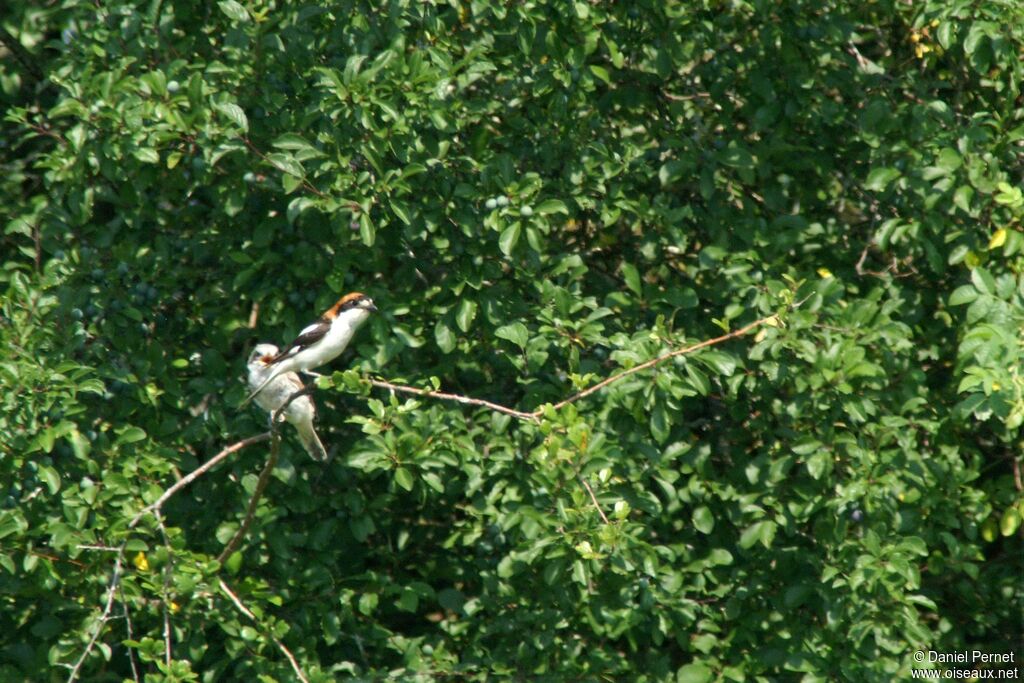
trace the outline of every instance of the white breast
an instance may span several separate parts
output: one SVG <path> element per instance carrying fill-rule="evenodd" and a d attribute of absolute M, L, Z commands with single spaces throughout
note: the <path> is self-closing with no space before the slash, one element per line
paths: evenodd
<path fill-rule="evenodd" d="M 308 370 L 313 369 L 329 362 L 342 353 L 350 341 L 358 328 L 368 318 L 369 312 L 361 309 L 352 309 L 341 314 L 335 319 L 326 335 L 318 343 L 294 355 L 292 368 L 300 370 Z"/>

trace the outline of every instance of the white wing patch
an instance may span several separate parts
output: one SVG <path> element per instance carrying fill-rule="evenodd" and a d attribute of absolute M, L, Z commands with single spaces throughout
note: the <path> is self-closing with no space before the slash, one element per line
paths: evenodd
<path fill-rule="evenodd" d="M 318 320 L 318 322 L 312 324 L 308 326 L 301 331 L 298 336 L 300 337 L 308 333 L 311 333 L 318 329 L 321 324 Z"/>

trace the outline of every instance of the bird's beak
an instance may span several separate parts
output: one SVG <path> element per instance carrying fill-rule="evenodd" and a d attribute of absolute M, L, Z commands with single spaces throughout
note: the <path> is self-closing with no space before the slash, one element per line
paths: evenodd
<path fill-rule="evenodd" d="M 366 304 L 366 309 L 372 312 L 378 312 L 378 310 L 376 306 L 371 302 Z"/>

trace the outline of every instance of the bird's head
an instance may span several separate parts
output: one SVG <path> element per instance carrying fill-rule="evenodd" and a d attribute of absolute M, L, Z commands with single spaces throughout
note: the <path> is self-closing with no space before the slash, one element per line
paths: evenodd
<path fill-rule="evenodd" d="M 276 345 L 267 343 L 262 343 L 255 346 L 250 354 L 247 363 L 250 366 L 255 364 L 264 365 L 268 363 L 270 359 L 277 355 L 279 350 Z"/>
<path fill-rule="evenodd" d="M 360 323 L 366 319 L 370 313 L 378 311 L 372 300 L 364 294 L 359 292 L 352 292 L 342 297 L 329 309 L 325 315 L 329 319 L 333 319 L 339 316 L 344 315 L 352 317 L 355 321 Z"/>

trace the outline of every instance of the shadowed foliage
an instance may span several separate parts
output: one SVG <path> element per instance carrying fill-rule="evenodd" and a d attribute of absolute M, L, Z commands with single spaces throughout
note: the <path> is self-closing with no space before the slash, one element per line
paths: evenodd
<path fill-rule="evenodd" d="M 239 681 L 362 679 L 381 680 L 889 681 L 909 677 L 917 650 L 1022 653 L 1021 426 L 1024 421 L 1022 180 L 1024 9 L 996 0 L 526 2 L 411 0 L 337 2 L 57 0 L 0 7 L 0 292 L 0 680 Z M 283 346 L 346 291 L 365 291 L 380 307 L 314 393 L 329 464 L 312 463 L 286 425 L 261 495 L 253 496 L 275 440 L 242 447 L 129 528 L 129 521 L 177 480 L 232 444 L 267 431 L 267 416 L 243 400 L 246 355 L 260 341 Z M 776 314 L 748 335 L 675 357 L 559 409 L 549 406 L 637 364 Z M 481 399 L 540 416 L 537 420 L 370 385 L 369 377 Z M 252 523 L 236 552 L 217 562 L 254 502 Z"/>

